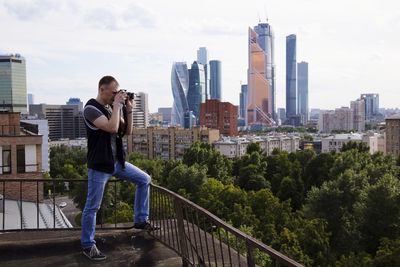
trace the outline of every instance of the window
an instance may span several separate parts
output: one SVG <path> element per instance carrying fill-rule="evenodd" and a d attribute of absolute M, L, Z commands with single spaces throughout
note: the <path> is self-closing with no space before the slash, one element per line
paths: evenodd
<path fill-rule="evenodd" d="M 2 172 L 3 174 L 7 174 L 11 173 L 11 150 L 10 146 L 4 146 L 2 152 Z"/>
<path fill-rule="evenodd" d="M 17 173 L 25 173 L 25 146 L 23 145 L 17 145 Z"/>

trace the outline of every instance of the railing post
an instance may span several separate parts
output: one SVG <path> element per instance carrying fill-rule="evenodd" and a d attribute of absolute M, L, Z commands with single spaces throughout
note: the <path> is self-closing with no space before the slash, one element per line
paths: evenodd
<path fill-rule="evenodd" d="M 188 250 L 186 245 L 185 234 L 183 218 L 183 213 L 181 204 L 178 198 L 174 198 L 174 207 L 176 215 L 176 217 L 178 225 L 178 232 L 179 240 L 181 248 L 182 262 L 182 266 L 185 267 L 189 266 L 189 263 L 188 258 L 189 260 Z"/>
<path fill-rule="evenodd" d="M 246 240 L 247 257 L 247 263 L 248 267 L 255 267 L 254 259 L 253 254 L 253 248 L 250 243 Z"/>

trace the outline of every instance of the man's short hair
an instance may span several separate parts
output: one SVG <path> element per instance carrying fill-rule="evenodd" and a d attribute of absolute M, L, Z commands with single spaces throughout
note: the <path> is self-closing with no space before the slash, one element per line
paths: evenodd
<path fill-rule="evenodd" d="M 115 82 L 119 87 L 119 84 L 115 78 L 111 76 L 105 76 L 101 78 L 99 82 L 98 88 L 101 89 L 99 88 L 103 85 L 108 85 L 112 83 L 113 82 Z"/>

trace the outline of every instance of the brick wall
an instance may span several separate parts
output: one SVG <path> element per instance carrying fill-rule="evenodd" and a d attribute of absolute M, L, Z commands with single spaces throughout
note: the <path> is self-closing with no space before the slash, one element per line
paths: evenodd
<path fill-rule="evenodd" d="M 37 202 L 37 193 L 39 190 L 39 202 L 43 202 L 43 182 L 36 183 L 36 181 L 28 182 L 19 182 L 20 179 L 43 179 L 43 174 L 39 172 L 36 173 L 24 173 L 18 174 L 18 177 L 16 178 L 11 175 L 1 175 L 1 179 L 11 179 L 16 181 L 8 182 L 0 182 L 0 194 L 4 195 L 5 199 L 17 200 L 21 200 L 21 190 L 22 192 L 22 201 L 28 201 Z M 4 184 L 4 189 L 2 188 Z"/>

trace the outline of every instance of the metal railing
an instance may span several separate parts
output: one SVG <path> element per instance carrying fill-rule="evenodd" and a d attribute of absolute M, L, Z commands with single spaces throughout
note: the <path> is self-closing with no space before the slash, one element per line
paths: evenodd
<path fill-rule="evenodd" d="M 156 185 L 151 185 L 151 192 L 150 219 L 152 224 L 160 226 L 161 230 L 150 232 L 153 236 L 182 256 L 183 261 L 185 266 L 304 266 L 300 264 L 261 242 L 233 227 L 203 208 L 171 191 L 160 186 Z"/>
<path fill-rule="evenodd" d="M 151 184 L 150 221 L 153 225 L 161 226 L 160 230 L 149 232 L 152 236 L 181 256 L 184 266 L 303 266 L 272 248 L 233 227 L 203 208 L 171 191 L 160 186 Z M 57 204 L 57 191 L 65 190 L 65 183 L 68 182 L 68 190 L 72 185 L 86 187 L 87 180 L 81 179 L 0 179 L 0 193 L 3 197 L 0 201 L 0 208 L 1 222 L 0 232 L 19 231 L 58 230 L 81 230 L 79 226 L 60 227 L 59 223 L 56 218 L 60 213 Z M 118 199 L 117 186 L 125 181 L 111 179 L 107 188 L 112 191 L 113 213 L 113 223 L 103 224 L 104 219 L 103 204 L 98 213 L 100 215 L 98 229 L 132 229 L 134 223 L 121 225 L 117 221 L 117 205 Z M 18 202 L 19 227 L 7 228 L 6 197 L 10 184 L 14 184 L 13 192 L 15 193 L 15 183 L 19 192 L 14 200 Z M 35 200 L 29 199 L 30 203 L 36 206 L 35 216 L 36 225 L 30 228 L 25 221 L 24 216 L 23 204 L 26 192 L 23 190 L 27 183 L 31 185 L 30 192 L 34 191 Z M 40 223 L 42 215 L 40 209 L 40 205 L 44 203 L 49 208 L 53 217 L 50 224 L 44 226 Z M 62 220 L 66 219 L 61 215 Z"/>

